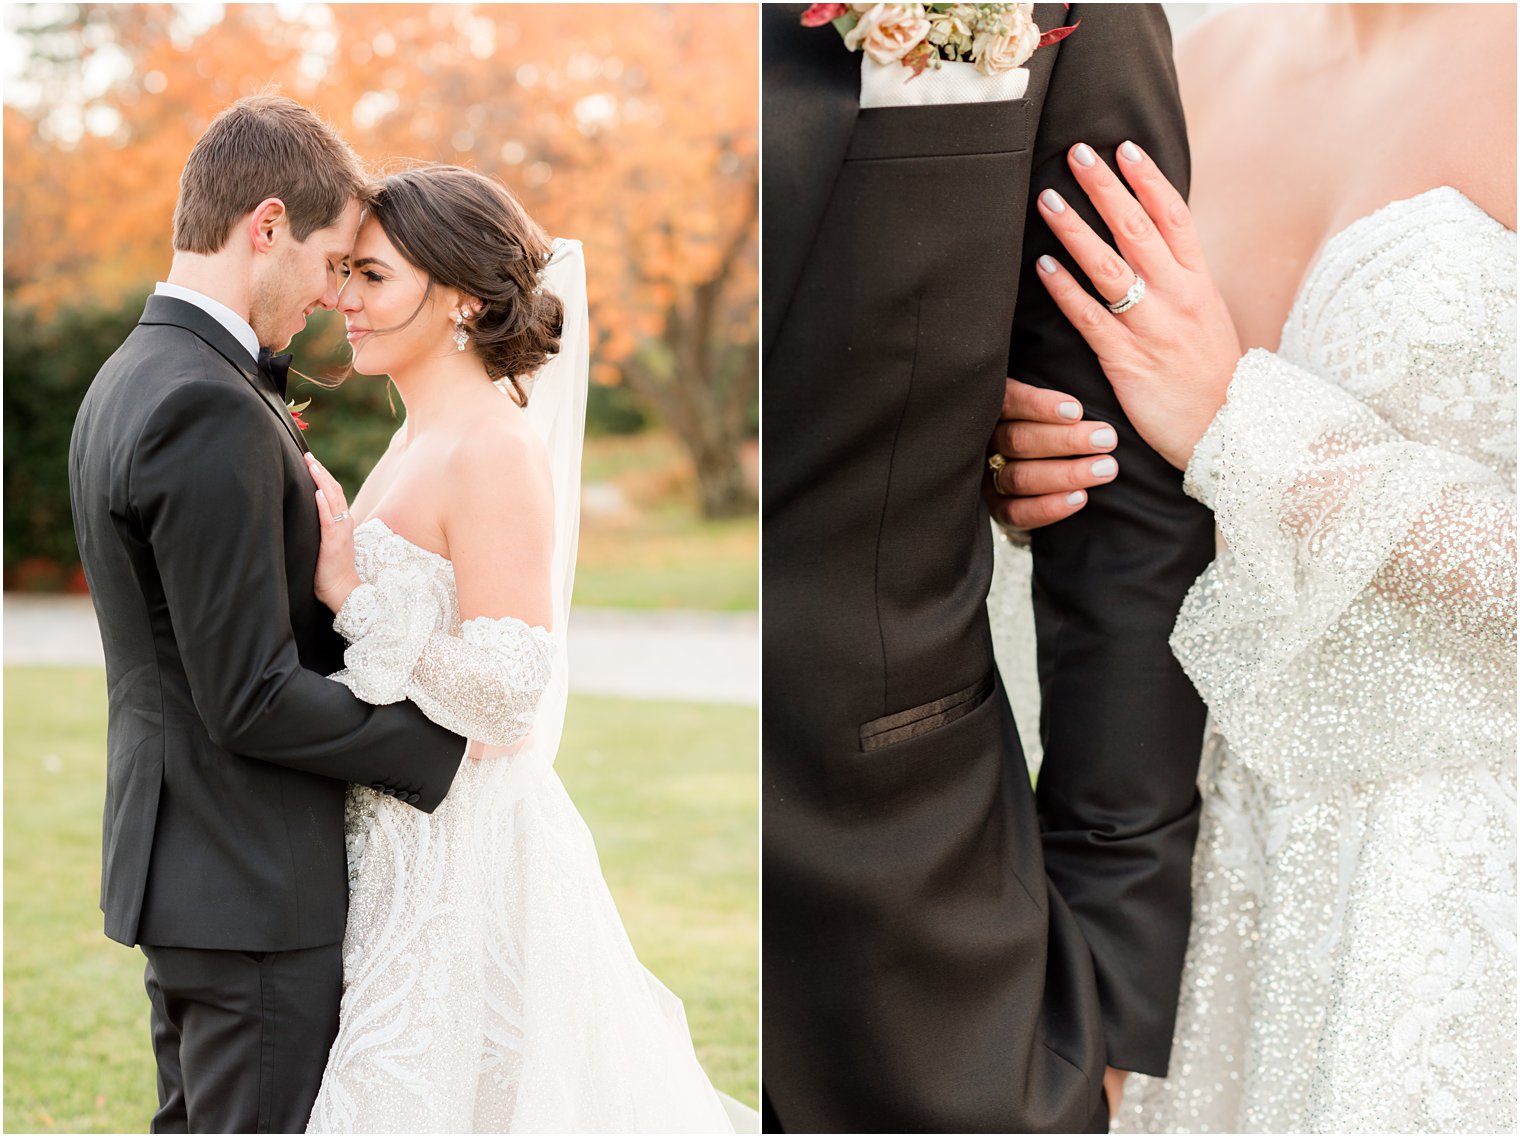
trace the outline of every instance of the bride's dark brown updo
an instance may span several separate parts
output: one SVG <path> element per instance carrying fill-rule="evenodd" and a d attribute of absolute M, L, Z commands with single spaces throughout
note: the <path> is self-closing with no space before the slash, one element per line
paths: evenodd
<path fill-rule="evenodd" d="M 435 284 L 455 288 L 481 303 L 465 323 L 473 350 L 480 356 L 491 379 L 508 379 L 520 405 L 526 405 L 527 395 L 520 381 L 558 352 L 564 312 L 560 299 L 542 288 L 538 276 L 551 252 L 550 238 L 502 184 L 474 171 L 451 165 L 425 165 L 390 174 L 379 181 L 369 209 L 400 254 L 429 277 L 425 306 Z"/>

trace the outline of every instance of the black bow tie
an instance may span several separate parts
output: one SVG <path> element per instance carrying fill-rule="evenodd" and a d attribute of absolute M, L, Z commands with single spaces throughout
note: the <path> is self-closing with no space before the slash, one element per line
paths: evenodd
<path fill-rule="evenodd" d="M 286 399 L 288 373 L 293 358 L 293 354 L 274 355 L 270 348 L 262 347 L 259 354 L 258 367 L 260 374 L 273 384 L 281 399 Z"/>

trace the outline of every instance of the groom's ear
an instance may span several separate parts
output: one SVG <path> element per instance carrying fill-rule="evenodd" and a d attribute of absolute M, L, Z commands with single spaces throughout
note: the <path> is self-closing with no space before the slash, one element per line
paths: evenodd
<path fill-rule="evenodd" d="M 247 232 L 253 249 L 256 253 L 270 253 L 278 241 L 289 239 L 288 213 L 284 204 L 279 198 L 267 198 L 256 206 L 246 219 Z"/>

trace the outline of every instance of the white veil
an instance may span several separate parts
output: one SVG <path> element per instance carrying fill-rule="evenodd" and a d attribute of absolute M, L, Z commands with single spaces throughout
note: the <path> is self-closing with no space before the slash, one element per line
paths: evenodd
<path fill-rule="evenodd" d="M 589 379 L 589 323 L 583 246 L 577 240 L 554 239 L 551 258 L 543 269 L 542 287 L 560 299 L 564 310 L 559 352 L 546 362 L 525 385 L 529 395 L 526 415 L 548 449 L 554 500 L 554 540 L 552 562 L 554 664 L 549 684 L 539 702 L 532 734 L 523 750 L 505 765 L 511 768 L 509 796 L 514 797 L 525 791 L 537 773 L 554 762 L 562 736 L 569 688 L 568 627 L 577 556 L 581 494 L 581 473 Z"/>

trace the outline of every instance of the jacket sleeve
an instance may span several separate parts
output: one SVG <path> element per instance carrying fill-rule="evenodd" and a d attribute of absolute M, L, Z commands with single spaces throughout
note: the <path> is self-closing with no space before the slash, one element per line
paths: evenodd
<path fill-rule="evenodd" d="M 1088 505 L 1071 518 L 1035 532 L 1033 585 L 1042 698 L 1043 761 L 1036 790 L 1048 876 L 1077 919 L 1092 953 L 1112 1066 L 1157 1075 L 1166 1073 L 1190 914 L 1190 868 L 1200 806 L 1195 784 L 1205 710 L 1168 648 L 1168 636 L 1186 591 L 1214 555 L 1212 515 L 1183 493 L 1182 475 L 1146 446 L 1126 420 L 1096 358 L 1035 277 L 1035 260 L 1045 253 L 1072 264 L 1035 208 L 1040 191 L 1054 187 L 1106 240 L 1110 234 L 1069 171 L 1066 152 L 1082 140 L 1113 164 L 1116 147 L 1128 138 L 1146 149 L 1185 195 L 1190 178 L 1185 129 L 1172 61 L 1169 27 L 1159 5 L 1073 6 L 1083 25 L 1061 44 L 1035 140 L 1020 287 L 1010 354 L 1010 376 L 1081 398 L 1087 417 L 1115 425 L 1120 473 L 1113 482 L 1090 491 Z"/>
<path fill-rule="evenodd" d="M 465 751 L 465 739 L 429 721 L 413 706 L 372 707 L 360 701 L 346 687 L 300 665 L 290 617 L 285 550 L 286 503 L 280 475 L 283 441 L 268 408 L 252 394 L 224 381 L 204 380 L 179 385 L 151 412 L 135 444 L 130 473 L 130 505 L 153 556 L 192 696 L 212 741 L 229 752 L 336 779 L 386 787 L 399 798 L 430 812 L 443 800 Z"/>

